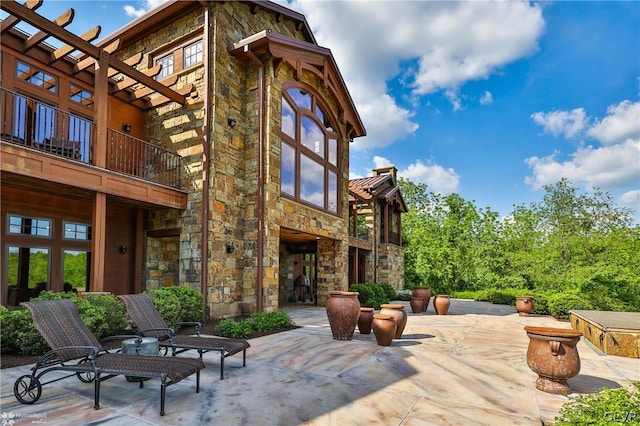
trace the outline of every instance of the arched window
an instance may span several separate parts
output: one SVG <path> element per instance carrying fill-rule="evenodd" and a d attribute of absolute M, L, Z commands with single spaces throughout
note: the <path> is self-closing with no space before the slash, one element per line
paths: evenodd
<path fill-rule="evenodd" d="M 281 148 L 281 194 L 311 205 L 330 213 L 338 214 L 338 135 L 323 108 L 315 97 L 300 87 L 293 87 L 282 90 Z"/>

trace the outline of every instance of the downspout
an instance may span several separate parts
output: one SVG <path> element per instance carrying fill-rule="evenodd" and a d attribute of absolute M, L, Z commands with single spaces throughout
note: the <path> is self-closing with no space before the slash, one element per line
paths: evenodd
<path fill-rule="evenodd" d="M 248 56 L 258 67 L 258 89 L 259 99 L 258 122 L 258 173 L 258 189 L 257 206 L 258 224 L 257 247 L 257 312 L 263 312 L 263 284 L 264 246 L 264 172 L 264 91 L 264 65 L 249 48 L 249 46 L 244 46 L 244 51 Z"/>
<path fill-rule="evenodd" d="M 202 215 L 201 248 L 201 292 L 203 296 L 203 301 L 206 314 L 207 300 L 208 262 L 209 255 L 208 242 L 209 190 L 210 144 L 210 136 L 209 132 L 211 128 L 210 121 L 209 107 L 212 103 L 212 94 L 209 85 L 212 80 L 212 71 L 210 53 L 211 28 L 210 21 L 210 9 L 208 1 L 205 10 L 205 30 L 204 34 L 205 38 L 203 45 L 204 53 L 206 59 L 205 64 L 206 68 L 205 70 L 204 93 L 205 91 L 203 134 L 203 157 L 202 180 Z"/>

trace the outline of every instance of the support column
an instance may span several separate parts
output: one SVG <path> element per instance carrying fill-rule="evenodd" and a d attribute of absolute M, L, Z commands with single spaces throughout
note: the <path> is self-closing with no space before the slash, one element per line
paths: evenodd
<path fill-rule="evenodd" d="M 92 223 L 91 274 L 90 291 L 104 291 L 105 262 L 106 248 L 106 194 L 99 192 L 95 194 L 92 216 Z"/>

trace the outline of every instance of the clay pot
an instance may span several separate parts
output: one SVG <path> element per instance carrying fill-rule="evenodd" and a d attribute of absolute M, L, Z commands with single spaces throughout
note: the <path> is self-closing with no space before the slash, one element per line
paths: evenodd
<path fill-rule="evenodd" d="M 360 303 L 358 299 L 359 292 L 331 291 L 326 303 L 326 310 L 333 338 L 337 340 L 351 340 L 360 314 Z"/>
<path fill-rule="evenodd" d="M 397 326 L 394 338 L 399 339 L 401 338 L 403 332 L 407 322 L 407 314 L 405 310 L 405 306 L 402 304 L 381 304 L 380 314 L 392 315 L 394 318 Z"/>
<path fill-rule="evenodd" d="M 424 306 L 423 310 L 426 311 L 431 297 L 431 293 L 429 288 L 427 287 L 415 287 L 412 291 L 412 297 L 422 297 L 424 300 Z"/>
<path fill-rule="evenodd" d="M 396 333 L 397 326 L 393 315 L 381 314 L 374 314 L 373 317 L 372 328 L 378 345 L 383 346 L 389 346 L 391 343 Z"/>
<path fill-rule="evenodd" d="M 530 340 L 526 356 L 527 364 L 538 376 L 536 383 L 536 388 L 547 393 L 567 395 L 571 391 L 566 380 L 577 375 L 581 367 L 578 351 L 576 346 L 582 333 L 576 330 L 545 327 L 524 326 Z"/>
<path fill-rule="evenodd" d="M 413 313 L 420 313 L 424 311 L 425 301 L 425 299 L 421 297 L 412 297 L 410 301 L 410 305 Z"/>
<path fill-rule="evenodd" d="M 531 296 L 516 296 L 516 308 L 520 316 L 529 316 L 533 309 L 534 308 L 533 301 L 534 298 Z"/>
<path fill-rule="evenodd" d="M 374 313 L 374 309 L 369 307 L 360 307 L 360 313 L 359 318 L 357 324 L 360 334 L 370 334 L 371 332 Z"/>
<path fill-rule="evenodd" d="M 449 309 L 450 305 L 450 296 L 448 295 L 442 295 L 440 294 L 435 296 L 434 301 L 434 306 L 435 310 L 438 315 L 446 315 Z"/>

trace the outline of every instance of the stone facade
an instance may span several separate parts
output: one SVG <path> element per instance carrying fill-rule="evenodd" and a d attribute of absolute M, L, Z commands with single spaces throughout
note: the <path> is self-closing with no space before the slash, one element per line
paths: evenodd
<path fill-rule="evenodd" d="M 183 190 L 188 193 L 188 205 L 185 211 L 161 210 L 149 212 L 145 218 L 145 231 L 181 228 L 179 239 L 146 238 L 145 249 L 146 266 L 143 288 L 153 288 L 164 285 L 185 284 L 200 288 L 202 261 L 206 264 L 206 293 L 207 315 L 218 318 L 235 316 L 255 311 L 261 306 L 264 311 L 277 310 L 283 299 L 284 282 L 293 278 L 291 258 L 280 238 L 281 227 L 298 230 L 317 237 L 317 273 L 318 303 L 323 304 L 331 290 L 347 290 L 348 244 L 348 130 L 334 94 L 315 72 L 294 69 L 289 63 L 264 54 L 259 58 L 264 67 L 264 106 L 263 149 L 260 153 L 260 95 L 259 66 L 253 61 L 240 59 L 229 54 L 229 46 L 265 30 L 312 44 L 295 19 L 278 17 L 273 11 L 244 2 L 209 2 L 209 9 L 201 8 L 176 19 L 122 47 L 117 53 L 124 59 L 142 50 L 145 55 L 140 70 L 153 65 L 153 59 L 181 41 L 201 38 L 210 42 L 204 49 L 210 59 L 179 73 L 174 90 L 193 83 L 195 90 L 184 107 L 174 103 L 149 111 L 147 118 L 147 139 L 176 151 L 183 157 Z M 280 196 L 280 159 L 281 91 L 284 84 L 292 81 L 310 88 L 328 107 L 339 134 L 339 214 L 335 216 Z M 261 235 L 259 215 L 259 155 L 264 161 L 263 229 Z M 208 199 L 207 224 L 202 223 L 203 202 Z M 208 259 L 201 259 L 203 240 L 207 242 Z M 258 300 L 258 280 L 261 275 L 262 301 Z M 205 139 L 210 153 L 205 159 Z M 205 113 L 209 115 L 210 125 L 207 130 Z M 258 260 L 262 238 L 262 262 Z M 234 126 L 228 125 L 231 117 L 236 121 Z M 233 253 L 227 252 L 227 245 L 233 246 Z M 209 187 L 205 198 L 202 190 Z M 208 172 L 208 182 L 202 181 Z M 206 239 L 201 237 L 206 228 Z"/>

